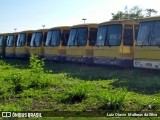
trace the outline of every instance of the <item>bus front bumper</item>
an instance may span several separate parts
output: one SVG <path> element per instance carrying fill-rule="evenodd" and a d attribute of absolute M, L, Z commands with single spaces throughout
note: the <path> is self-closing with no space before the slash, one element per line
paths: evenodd
<path fill-rule="evenodd" d="M 47 60 L 60 61 L 66 61 L 66 56 L 62 55 L 51 55 L 53 56 L 48 55 L 44 55 L 44 58 Z"/>
<path fill-rule="evenodd" d="M 160 61 L 152 61 L 138 60 L 134 60 L 134 67 L 138 68 L 142 68 L 155 69 L 160 69 Z"/>
<path fill-rule="evenodd" d="M 82 57 L 73 57 L 67 56 L 66 59 L 66 61 L 70 62 L 83 63 L 84 63 L 84 58 Z"/>
<path fill-rule="evenodd" d="M 93 60 L 94 64 L 106 65 L 110 65 L 122 67 L 133 67 L 133 59 L 118 59 L 104 58 L 98 58 L 94 57 Z"/>
<path fill-rule="evenodd" d="M 16 52 L 15 57 L 20 58 L 29 58 L 29 54 L 17 53 Z"/>
<path fill-rule="evenodd" d="M 11 53 L 5 53 L 5 57 L 11 58 L 15 57 L 15 54 Z"/>

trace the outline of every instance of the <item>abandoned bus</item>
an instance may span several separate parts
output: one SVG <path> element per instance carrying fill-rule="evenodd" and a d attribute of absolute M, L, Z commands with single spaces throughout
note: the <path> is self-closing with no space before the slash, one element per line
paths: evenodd
<path fill-rule="evenodd" d="M 32 55 L 30 54 L 37 55 L 39 57 L 43 57 L 44 51 L 44 44 L 46 39 L 47 29 L 41 29 L 34 31 L 32 35 L 29 49 L 29 54 Z"/>
<path fill-rule="evenodd" d="M 16 41 L 18 36 L 18 32 L 14 33 L 9 33 L 7 37 L 6 45 L 5 50 L 5 57 L 15 57 L 15 51 Z"/>
<path fill-rule="evenodd" d="M 159 35 L 160 27 L 160 16 L 156 16 L 158 17 L 151 17 L 142 19 L 140 22 L 138 36 L 136 43 L 134 54 L 135 59 L 134 60 L 134 67 L 141 68 L 158 69 L 160 69 L 160 33 Z"/>
<path fill-rule="evenodd" d="M 4 57 L 5 53 L 5 49 L 7 37 L 8 34 L 6 33 L 2 34 L 0 34 L 0 56 L 3 57 Z"/>
<path fill-rule="evenodd" d="M 93 47 L 95 44 L 97 32 L 98 24 L 82 24 L 80 25 L 76 25 L 71 27 L 69 36 L 69 40 L 68 41 L 66 54 L 67 56 L 67 61 L 73 62 L 86 63 L 92 64 L 93 62 Z"/>
<path fill-rule="evenodd" d="M 66 55 L 66 48 L 68 40 L 69 35 L 69 31 L 70 27 L 64 26 L 62 27 L 55 27 L 48 30 L 47 35 L 46 41 L 44 49 L 44 57 L 49 60 L 61 61 L 65 61 Z"/>
<path fill-rule="evenodd" d="M 98 29 L 96 44 L 94 48 L 94 64 L 112 65 L 116 66 L 125 67 L 133 67 L 134 51 L 134 41 L 135 41 L 138 30 L 138 20 L 111 20 L 111 21 L 100 23 Z"/>
<path fill-rule="evenodd" d="M 15 57 L 24 58 L 28 58 L 29 56 L 29 46 L 31 39 L 31 38 L 33 31 L 29 30 L 31 31 L 23 31 L 18 34 L 18 36 L 16 44 Z"/>

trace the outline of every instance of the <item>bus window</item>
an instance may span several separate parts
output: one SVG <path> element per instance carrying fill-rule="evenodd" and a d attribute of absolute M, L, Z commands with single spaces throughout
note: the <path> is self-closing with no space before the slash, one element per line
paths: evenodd
<path fill-rule="evenodd" d="M 27 39 L 27 45 L 28 47 L 31 41 L 32 35 L 32 33 L 29 33 Z"/>
<path fill-rule="evenodd" d="M 9 47 L 12 47 L 14 44 L 14 36 L 8 36 L 7 41 L 7 45 L 5 46 Z"/>
<path fill-rule="evenodd" d="M 98 29 L 96 28 L 90 28 L 90 30 L 89 37 L 90 35 L 89 42 L 90 47 L 91 46 L 95 46 L 97 37 L 97 33 Z"/>
<path fill-rule="evenodd" d="M 18 47 L 23 46 L 25 46 L 26 40 L 26 34 L 24 33 L 22 33 L 18 35 L 17 44 Z"/>
<path fill-rule="evenodd" d="M 62 36 L 62 46 L 67 46 L 69 35 L 69 30 L 64 30 Z"/>
<path fill-rule="evenodd" d="M 53 30 L 52 35 L 51 42 L 51 46 L 59 46 L 60 42 L 60 30 Z"/>
<path fill-rule="evenodd" d="M 131 25 L 125 25 L 124 28 L 124 32 L 123 41 L 123 45 L 128 46 L 133 46 L 133 26 Z"/>
<path fill-rule="evenodd" d="M 0 36 L 0 47 L 4 46 L 3 45 L 3 36 Z"/>
<path fill-rule="evenodd" d="M 43 40 L 43 46 L 45 46 L 47 36 L 47 32 L 44 32 L 44 40 L 43 38 L 44 42 Z"/>
<path fill-rule="evenodd" d="M 120 25 L 109 25 L 108 28 L 108 33 L 107 31 L 108 35 L 107 33 L 107 39 L 110 47 L 111 46 L 119 46 L 121 43 L 121 38 L 122 26 Z"/>
<path fill-rule="evenodd" d="M 48 31 L 46 40 L 45 45 L 46 46 L 50 46 L 51 44 L 52 31 L 51 29 L 50 31 Z"/>
<path fill-rule="evenodd" d="M 51 30 L 49 31 L 48 31 L 47 35 L 47 39 L 45 45 L 48 46 L 59 46 L 60 42 L 60 30 Z"/>
<path fill-rule="evenodd" d="M 96 42 L 96 46 L 104 46 L 104 45 L 106 38 L 107 30 L 107 26 L 100 26 L 98 29 L 97 38 Z"/>
<path fill-rule="evenodd" d="M 135 40 L 137 40 L 138 32 L 139 26 L 137 25 L 135 25 Z"/>
<path fill-rule="evenodd" d="M 33 33 L 30 46 L 33 47 L 40 47 L 42 44 L 42 32 L 35 32 L 37 33 Z"/>
<path fill-rule="evenodd" d="M 35 46 L 35 39 L 36 33 L 33 33 L 31 40 L 30 46 L 33 47 Z"/>
<path fill-rule="evenodd" d="M 157 46 L 158 45 L 159 47 L 160 43 L 160 33 L 159 35 L 160 27 L 160 21 L 155 21 L 154 24 L 153 33 L 151 41 L 150 40 L 151 45 Z"/>
<path fill-rule="evenodd" d="M 143 22 L 145 23 L 141 23 L 139 27 L 138 37 L 137 38 L 136 45 L 140 45 L 140 46 L 142 45 L 145 46 L 143 45 L 148 46 L 149 45 L 149 41 L 151 36 L 151 32 L 153 27 L 153 22 Z"/>
<path fill-rule="evenodd" d="M 77 40 L 77 45 L 80 46 L 85 46 L 87 42 L 87 28 L 79 28 L 77 31 L 76 42 Z"/>
<path fill-rule="evenodd" d="M 35 45 L 36 47 L 40 47 L 42 44 L 42 32 L 38 32 L 37 34 L 36 32 Z"/>
<path fill-rule="evenodd" d="M 77 29 L 71 29 L 69 36 L 69 39 L 67 45 L 70 46 L 75 46 L 75 41 L 76 37 Z"/>
<path fill-rule="evenodd" d="M 85 46 L 87 42 L 87 30 L 88 32 L 87 28 L 81 28 L 75 29 L 76 28 L 72 29 L 71 28 L 70 36 L 69 34 L 68 46 Z"/>

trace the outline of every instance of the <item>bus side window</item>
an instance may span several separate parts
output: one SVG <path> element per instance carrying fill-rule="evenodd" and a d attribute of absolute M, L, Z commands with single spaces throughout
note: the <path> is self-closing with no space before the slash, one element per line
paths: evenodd
<path fill-rule="evenodd" d="M 137 25 L 135 25 L 135 40 L 137 40 L 138 32 L 138 30 L 139 26 Z"/>
<path fill-rule="evenodd" d="M 47 36 L 47 32 L 44 32 L 43 42 L 43 46 L 45 46 Z"/>
<path fill-rule="evenodd" d="M 90 28 L 89 37 L 89 46 L 95 46 L 97 37 L 97 34 L 98 28 Z"/>
<path fill-rule="evenodd" d="M 133 46 L 133 29 L 132 25 L 125 25 L 124 29 L 123 40 L 123 45 L 128 46 Z"/>
<path fill-rule="evenodd" d="M 32 33 L 29 33 L 27 37 L 27 46 L 30 46 L 31 39 L 32 35 Z"/>
<path fill-rule="evenodd" d="M 15 37 L 14 41 L 15 47 L 17 42 L 18 37 L 18 33 Z"/>
<path fill-rule="evenodd" d="M 68 41 L 69 37 L 69 30 L 64 30 L 62 36 L 62 46 L 67 46 Z"/>

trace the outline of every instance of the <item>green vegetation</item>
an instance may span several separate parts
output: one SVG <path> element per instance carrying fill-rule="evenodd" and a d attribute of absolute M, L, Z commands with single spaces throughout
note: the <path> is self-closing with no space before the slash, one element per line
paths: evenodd
<path fill-rule="evenodd" d="M 127 69 L 122 69 L 113 67 L 103 66 L 93 66 L 81 65 L 69 63 L 58 63 L 49 61 L 39 60 L 36 56 L 32 56 L 29 61 L 25 60 L 11 59 L 4 59 L 0 60 L 0 111 L 66 111 L 94 111 L 107 110 L 116 111 L 114 110 L 123 111 L 150 111 L 148 110 L 156 111 L 160 111 L 160 76 L 158 70 Z"/>
<path fill-rule="evenodd" d="M 119 11 L 116 13 L 112 13 L 111 16 L 112 14 L 112 18 L 113 20 L 128 19 L 140 19 L 146 17 L 151 17 L 153 12 L 153 14 L 155 14 L 158 12 L 154 9 L 149 9 L 151 8 L 147 9 L 144 9 L 144 10 L 140 8 L 137 6 L 133 6 L 133 8 L 129 9 L 128 8 L 127 6 L 126 6 L 124 11 Z"/>

